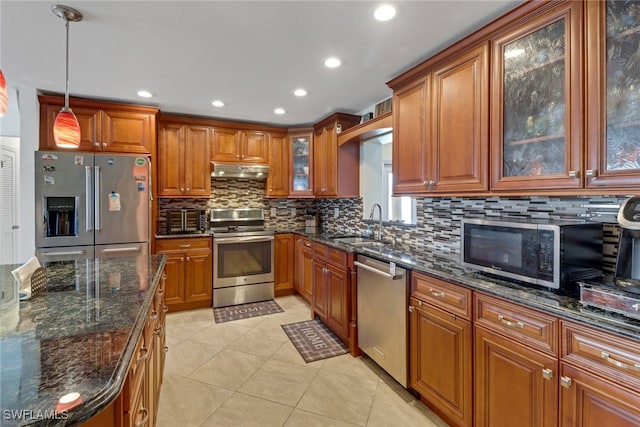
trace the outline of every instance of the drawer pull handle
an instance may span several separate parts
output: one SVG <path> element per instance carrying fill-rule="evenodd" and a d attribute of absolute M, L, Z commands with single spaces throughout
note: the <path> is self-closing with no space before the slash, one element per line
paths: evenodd
<path fill-rule="evenodd" d="M 525 325 L 524 324 L 524 323 L 519 321 L 515 322 L 505 319 L 503 315 L 498 315 L 498 320 L 504 324 L 511 327 L 515 327 L 523 329 Z"/>
<path fill-rule="evenodd" d="M 137 359 L 137 362 L 138 364 L 143 362 L 147 359 L 148 359 L 151 353 L 146 348 L 142 347 L 140 351 L 142 354 L 142 356 Z"/>
<path fill-rule="evenodd" d="M 162 326 L 157 326 L 154 330 L 154 335 L 159 336 L 162 331 Z"/>
<path fill-rule="evenodd" d="M 430 292 L 433 297 L 445 299 L 446 298 L 446 294 L 443 292 L 437 292 L 432 289 L 430 289 Z"/>
<path fill-rule="evenodd" d="M 152 312 L 152 314 L 149 319 L 150 321 L 155 322 L 157 320 L 158 320 L 159 315 L 158 314 L 154 309 Z"/>
<path fill-rule="evenodd" d="M 187 248 L 191 247 L 191 244 L 180 244 L 179 247 L 182 248 Z"/>
<path fill-rule="evenodd" d="M 167 305 L 164 305 L 163 308 L 163 312 L 166 313 L 168 312 L 169 308 Z"/>
<path fill-rule="evenodd" d="M 138 413 L 140 414 L 144 414 L 144 415 L 143 419 L 139 422 L 135 424 L 136 427 L 140 427 L 146 425 L 148 421 L 149 416 L 149 412 L 147 408 L 141 407 Z"/>
<path fill-rule="evenodd" d="M 543 378 L 547 380 L 551 380 L 553 377 L 553 370 L 546 368 L 545 368 L 542 370 Z"/>
<path fill-rule="evenodd" d="M 616 360 L 610 356 L 610 354 L 606 352 L 601 352 L 601 355 L 603 359 L 617 367 L 630 370 L 636 371 L 640 371 L 640 364 L 637 363 L 633 364 L 629 364 Z"/>
<path fill-rule="evenodd" d="M 164 350 L 165 353 L 167 353 L 169 349 L 169 348 L 168 346 L 164 346 L 163 350 Z"/>
<path fill-rule="evenodd" d="M 563 375 L 560 379 L 560 385 L 565 388 L 570 388 L 572 384 L 572 379 L 568 377 L 564 376 Z"/>

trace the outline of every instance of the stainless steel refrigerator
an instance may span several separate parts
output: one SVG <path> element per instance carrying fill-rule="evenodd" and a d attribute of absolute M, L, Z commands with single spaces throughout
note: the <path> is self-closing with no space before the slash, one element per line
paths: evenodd
<path fill-rule="evenodd" d="M 88 259 L 132 255 L 145 255 L 149 253 L 150 217 L 150 162 L 147 156 L 36 151 L 35 156 L 36 254 L 41 262 L 84 258 Z"/>

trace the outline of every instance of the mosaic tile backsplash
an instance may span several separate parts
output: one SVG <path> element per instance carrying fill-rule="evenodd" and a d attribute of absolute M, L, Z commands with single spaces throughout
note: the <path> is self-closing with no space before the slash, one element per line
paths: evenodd
<path fill-rule="evenodd" d="M 605 196 L 555 197 L 536 197 L 416 198 L 417 212 L 417 224 L 412 226 L 384 225 L 382 238 L 389 239 L 396 238 L 398 242 L 414 251 L 420 251 L 427 247 L 436 249 L 444 253 L 460 253 L 460 220 L 464 217 L 489 217 L 512 216 L 524 218 L 575 219 L 588 219 L 604 223 L 604 270 L 614 272 L 619 234 L 616 217 L 619 206 L 626 197 Z M 246 179 L 222 179 L 212 178 L 212 196 L 209 200 L 197 199 L 159 199 L 159 230 L 164 230 L 166 209 L 187 208 L 248 207 L 264 209 L 266 226 L 283 229 L 304 228 L 304 212 L 306 208 L 315 208 L 319 213 L 322 230 L 335 234 L 360 235 L 366 230 L 367 224 L 363 219 L 362 199 L 266 199 L 266 182 Z M 377 225 L 373 224 L 372 229 L 377 232 Z M 335 216 L 336 207 L 339 213 Z"/>

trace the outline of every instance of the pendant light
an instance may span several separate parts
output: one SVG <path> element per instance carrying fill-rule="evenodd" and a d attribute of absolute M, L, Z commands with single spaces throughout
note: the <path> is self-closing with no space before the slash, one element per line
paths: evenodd
<path fill-rule="evenodd" d="M 6 81 L 3 73 L 0 68 L 0 117 L 2 117 L 6 114 L 8 103 L 8 94 Z"/>
<path fill-rule="evenodd" d="M 83 19 L 83 15 L 75 9 L 64 5 L 52 5 L 52 12 L 65 21 L 66 33 L 66 75 L 65 104 L 58 114 L 55 120 L 53 130 L 56 146 L 64 148 L 77 148 L 80 143 L 80 129 L 78 121 L 75 115 L 69 106 L 69 21 L 78 22 Z"/>

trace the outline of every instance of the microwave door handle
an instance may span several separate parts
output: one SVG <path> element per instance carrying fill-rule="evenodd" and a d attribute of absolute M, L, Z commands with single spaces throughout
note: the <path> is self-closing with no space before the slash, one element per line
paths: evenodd
<path fill-rule="evenodd" d="M 85 205 L 86 211 L 85 210 L 86 231 L 92 231 L 93 218 L 92 205 L 92 177 L 91 166 L 85 166 L 85 193 L 86 201 Z"/>
<path fill-rule="evenodd" d="M 99 166 L 95 166 L 94 171 L 95 169 L 95 181 L 94 192 L 95 214 L 95 227 L 96 231 L 101 231 L 101 181 L 100 177 L 101 173 L 101 169 Z"/>
<path fill-rule="evenodd" d="M 239 243 L 260 242 L 266 242 L 275 240 L 273 236 L 257 236 L 255 237 L 249 236 L 245 237 L 230 237 L 226 238 L 214 237 L 214 243 Z"/>

